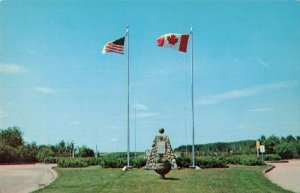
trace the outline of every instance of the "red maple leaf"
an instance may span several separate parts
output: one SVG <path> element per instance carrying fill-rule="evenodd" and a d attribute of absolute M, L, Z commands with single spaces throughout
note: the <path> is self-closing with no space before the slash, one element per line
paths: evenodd
<path fill-rule="evenodd" d="M 169 36 L 168 35 L 167 39 L 170 45 L 173 46 L 178 42 L 178 38 L 173 34 Z"/>

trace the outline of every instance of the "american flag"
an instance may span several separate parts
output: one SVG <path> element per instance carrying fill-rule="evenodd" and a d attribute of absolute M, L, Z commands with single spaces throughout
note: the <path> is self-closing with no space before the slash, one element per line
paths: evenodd
<path fill-rule="evenodd" d="M 125 37 L 122 37 L 122 38 L 109 42 L 103 47 L 102 53 L 105 54 L 107 52 L 113 52 L 121 54 L 124 54 L 124 47 Z"/>

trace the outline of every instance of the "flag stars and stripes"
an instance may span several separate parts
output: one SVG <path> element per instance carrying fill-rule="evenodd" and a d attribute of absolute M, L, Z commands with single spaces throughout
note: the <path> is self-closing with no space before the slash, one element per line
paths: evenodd
<path fill-rule="evenodd" d="M 108 42 L 103 48 L 102 53 L 105 54 L 107 52 L 113 52 L 121 54 L 124 54 L 124 47 L 125 37 L 123 37 L 114 41 Z"/>

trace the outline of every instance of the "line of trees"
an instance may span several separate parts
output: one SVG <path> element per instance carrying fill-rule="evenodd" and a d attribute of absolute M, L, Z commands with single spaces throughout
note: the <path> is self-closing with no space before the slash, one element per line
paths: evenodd
<path fill-rule="evenodd" d="M 281 138 L 274 135 L 272 135 L 267 138 L 265 136 L 261 136 L 260 141 L 264 146 L 265 144 L 266 153 L 269 154 L 278 154 L 281 158 L 285 159 L 300 158 L 300 136 L 297 136 L 295 137 L 291 135 L 289 135 L 286 137 L 281 137 Z"/>
<path fill-rule="evenodd" d="M 20 129 L 21 128 L 15 127 L 10 127 L 0 131 L 0 163 L 17 163 L 40 162 L 44 162 L 46 158 L 51 157 L 72 157 L 74 151 L 74 156 L 79 157 L 95 157 L 95 152 L 91 149 L 86 146 L 76 147 L 74 146 L 74 142 L 66 143 L 62 140 L 58 144 L 54 145 L 37 145 L 35 142 L 31 143 L 26 143 L 23 138 L 23 134 Z"/>
<path fill-rule="evenodd" d="M 19 127 L 10 127 L 3 130 L 0 129 L 0 163 L 10 163 L 47 162 L 52 161 L 57 162 L 58 158 L 79 157 L 95 157 L 95 152 L 86 146 L 76 147 L 73 142 L 65 143 L 62 139 L 57 145 L 37 145 L 35 142 L 31 143 L 26 143 L 23 138 L 23 134 Z M 266 158 L 275 159 L 283 159 L 300 158 L 300 136 L 295 136 L 289 135 L 286 137 L 278 137 L 274 135 L 268 136 L 270 137 L 261 136 L 259 140 L 262 145 L 265 145 L 266 153 Z M 221 156 L 244 155 L 256 155 L 256 140 L 245 140 L 243 141 L 225 143 L 221 142 L 199 145 L 195 145 L 196 156 Z M 191 157 L 192 145 L 182 146 L 175 148 L 175 152 L 180 152 L 182 157 Z M 185 154 L 187 149 L 187 155 Z"/>
<path fill-rule="evenodd" d="M 240 154 L 251 154 L 256 152 L 255 148 L 254 150 L 255 144 L 255 140 L 243 140 L 245 141 L 229 142 L 221 142 L 205 144 L 199 144 L 195 145 L 195 151 L 198 156 L 207 156 L 217 154 L 225 154 L 229 153 Z M 187 145 L 187 146 L 182 145 L 177 148 L 175 148 L 175 151 L 180 152 L 185 152 L 186 150 L 190 153 L 192 151 L 192 147 L 191 145 Z"/>
<path fill-rule="evenodd" d="M 232 154 L 236 155 L 251 154 L 256 154 L 256 140 L 243 140 L 245 141 L 230 142 L 226 142 L 228 143 L 223 142 L 204 144 L 195 145 L 195 152 L 197 156 L 221 155 L 228 155 Z M 286 137 L 278 137 L 274 135 L 268 136 L 270 137 L 261 136 L 259 140 L 262 145 L 265 145 L 266 154 L 274 155 L 279 156 L 283 159 L 300 158 L 300 136 L 295 136 L 289 135 Z M 184 156 L 186 152 L 190 155 L 192 150 L 192 146 L 188 145 L 186 146 L 182 145 L 175 149 L 176 152 L 180 152 Z"/>

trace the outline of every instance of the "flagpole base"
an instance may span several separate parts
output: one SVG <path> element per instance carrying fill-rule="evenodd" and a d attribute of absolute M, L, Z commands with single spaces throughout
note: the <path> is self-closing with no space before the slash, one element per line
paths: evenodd
<path fill-rule="evenodd" d="M 200 170 L 202 169 L 198 166 L 189 166 L 189 169 Z"/>
<path fill-rule="evenodd" d="M 122 171 L 127 171 L 132 169 L 134 167 L 130 166 L 124 166 L 122 169 Z"/>

